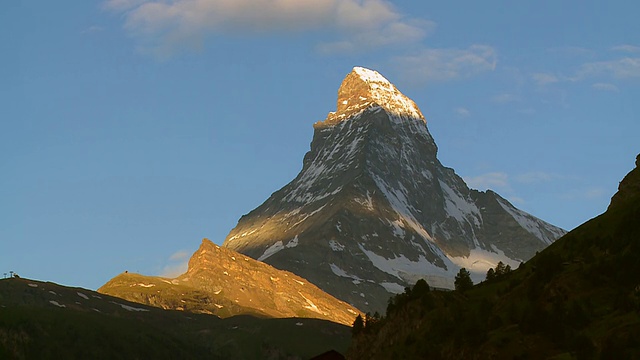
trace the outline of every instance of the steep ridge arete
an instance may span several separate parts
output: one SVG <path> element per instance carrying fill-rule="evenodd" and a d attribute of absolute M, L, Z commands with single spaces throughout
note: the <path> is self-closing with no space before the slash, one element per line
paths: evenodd
<path fill-rule="evenodd" d="M 212 314 L 223 318 L 244 314 L 274 318 L 287 318 L 294 317 L 323 319 L 350 326 L 359 311 L 350 305 L 331 296 L 297 275 L 276 268 L 225 248 L 220 247 L 205 238 L 199 249 L 194 253 L 189 262 L 188 271 L 174 279 L 127 273 L 120 274 L 101 287 L 98 292 L 139 303 L 167 309 Z"/>
<path fill-rule="evenodd" d="M 437 147 L 416 104 L 376 71 L 356 67 L 344 80 L 338 92 L 337 109 L 323 121 L 315 123 L 311 149 L 304 157 L 303 168 L 294 180 L 276 192 L 260 206 L 241 218 L 224 242 L 223 246 L 299 275 L 311 281 L 325 291 L 365 311 L 383 311 L 390 294 L 401 292 L 422 277 L 433 287 L 452 288 L 455 275 L 461 267 L 468 268 L 476 281 L 482 279 L 488 269 L 501 261 L 515 268 L 566 232 L 520 210 L 494 192 L 471 190 L 453 170 L 442 165 L 437 158 Z"/>

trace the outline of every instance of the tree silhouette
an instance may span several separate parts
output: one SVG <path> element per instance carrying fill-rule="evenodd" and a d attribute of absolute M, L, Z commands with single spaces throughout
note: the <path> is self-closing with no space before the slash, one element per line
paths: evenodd
<path fill-rule="evenodd" d="M 470 276 L 470 272 L 465 268 L 461 268 L 457 275 L 455 277 L 454 286 L 455 284 L 455 289 L 458 291 L 464 292 L 468 290 L 473 287 L 473 283 Z"/>
<path fill-rule="evenodd" d="M 423 279 L 419 279 L 414 286 L 412 292 L 412 298 L 419 298 L 430 292 L 430 288 L 427 282 Z"/>
<path fill-rule="evenodd" d="M 495 272 L 493 268 L 489 268 L 486 275 L 486 281 L 491 281 L 495 279 L 496 277 L 496 276 Z"/>
<path fill-rule="evenodd" d="M 363 319 L 361 315 L 358 315 L 355 319 L 352 329 L 352 335 L 354 335 L 354 336 L 358 334 L 362 331 L 364 327 L 364 323 Z"/>
<path fill-rule="evenodd" d="M 8 272 L 10 273 L 10 277 L 12 278 L 14 273 L 13 271 Z"/>

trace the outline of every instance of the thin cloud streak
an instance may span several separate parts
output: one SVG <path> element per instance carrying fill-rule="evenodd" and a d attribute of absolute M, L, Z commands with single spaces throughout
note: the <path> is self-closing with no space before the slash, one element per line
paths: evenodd
<path fill-rule="evenodd" d="M 594 89 L 602 91 L 617 92 L 619 91 L 618 87 L 613 84 L 607 83 L 595 83 L 590 86 Z"/>
<path fill-rule="evenodd" d="M 481 190 L 496 189 L 511 190 L 509 183 L 508 175 L 503 172 L 493 172 L 471 177 L 465 177 L 464 180 L 470 188 Z"/>
<path fill-rule="evenodd" d="M 190 258 L 190 253 L 184 250 L 181 250 L 174 253 L 169 257 L 168 262 L 161 270 L 160 275 L 162 277 L 174 278 L 184 273 L 188 270 L 188 262 Z"/>
<path fill-rule="evenodd" d="M 454 112 L 457 116 L 462 117 L 469 117 L 471 114 L 471 112 L 467 109 L 463 107 L 458 107 L 454 109 Z"/>
<path fill-rule="evenodd" d="M 546 73 L 533 73 L 531 77 L 532 79 L 536 84 L 540 86 L 544 86 L 550 84 L 555 83 L 559 81 L 558 77 L 554 75 Z"/>
<path fill-rule="evenodd" d="M 620 59 L 607 61 L 594 62 L 583 64 L 578 71 L 577 80 L 583 79 L 588 77 L 601 76 L 607 76 L 620 79 L 640 78 L 640 58 L 625 57 Z"/>
<path fill-rule="evenodd" d="M 620 45 L 612 47 L 611 50 L 616 51 L 632 53 L 640 53 L 640 47 L 638 46 L 631 45 L 627 44 L 622 44 L 624 45 Z"/>
<path fill-rule="evenodd" d="M 496 52 L 492 46 L 475 44 L 466 49 L 448 48 L 424 48 L 414 55 L 398 57 L 392 60 L 395 66 L 402 75 L 409 81 L 420 83 L 455 80 L 470 77 L 482 73 L 495 70 L 497 62 L 497 57 Z"/>

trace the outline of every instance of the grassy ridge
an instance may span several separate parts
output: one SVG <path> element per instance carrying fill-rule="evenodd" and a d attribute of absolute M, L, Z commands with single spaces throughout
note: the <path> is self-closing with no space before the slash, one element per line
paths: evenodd
<path fill-rule="evenodd" d="M 237 316 L 223 319 L 210 315 L 160 309 L 135 303 L 84 289 L 68 287 L 25 279 L 5 279 L 0 282 L 0 359 L 252 359 L 305 359 L 332 349 L 345 352 L 350 342 L 350 329 L 346 326 L 319 319 L 262 319 L 251 316 Z"/>

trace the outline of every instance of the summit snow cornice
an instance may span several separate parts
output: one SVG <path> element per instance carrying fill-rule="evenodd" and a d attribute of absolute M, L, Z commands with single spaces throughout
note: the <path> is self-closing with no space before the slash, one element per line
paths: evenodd
<path fill-rule="evenodd" d="M 354 67 L 352 71 L 345 77 L 338 91 L 338 97 L 336 111 L 329 113 L 326 120 L 317 124 L 321 126 L 330 126 L 347 119 L 367 108 L 376 106 L 380 107 L 389 113 L 401 119 L 406 118 L 418 119 L 427 122 L 414 101 L 404 95 L 390 82 L 386 78 L 376 71 L 360 67 Z"/>

